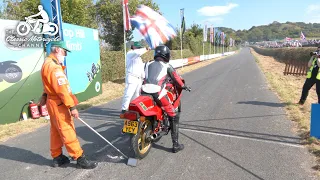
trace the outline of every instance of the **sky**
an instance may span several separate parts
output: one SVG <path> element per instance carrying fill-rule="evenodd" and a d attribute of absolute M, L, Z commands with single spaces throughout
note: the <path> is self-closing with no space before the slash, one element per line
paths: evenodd
<path fill-rule="evenodd" d="M 158 4 L 163 15 L 174 27 L 180 27 L 181 24 L 180 9 L 184 8 L 184 14 L 187 29 L 194 23 L 199 24 L 202 28 L 206 22 L 208 26 L 213 25 L 213 27 L 226 27 L 238 30 L 250 29 L 252 26 L 267 25 L 275 21 L 282 23 L 289 21 L 291 22 L 320 23 L 320 1 L 312 0 L 152 0 L 157 4 Z M 139 40 L 143 38 L 138 31 L 135 29 L 133 35 L 135 40 Z M 130 5 L 130 0 L 129 1 L 129 7 Z"/>

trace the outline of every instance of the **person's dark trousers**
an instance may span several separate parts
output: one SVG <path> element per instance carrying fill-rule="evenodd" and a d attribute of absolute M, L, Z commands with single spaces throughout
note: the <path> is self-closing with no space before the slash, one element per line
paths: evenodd
<path fill-rule="evenodd" d="M 304 104 L 308 96 L 309 92 L 309 91 L 315 83 L 316 85 L 316 91 L 318 98 L 318 103 L 320 103 L 320 80 L 318 80 L 315 78 L 307 78 L 304 84 L 301 96 L 299 103 L 300 104 Z"/>

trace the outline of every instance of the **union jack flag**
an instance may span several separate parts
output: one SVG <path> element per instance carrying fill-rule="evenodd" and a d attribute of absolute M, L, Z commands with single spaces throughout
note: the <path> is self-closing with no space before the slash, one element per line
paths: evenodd
<path fill-rule="evenodd" d="M 301 30 L 301 35 L 300 36 L 301 40 L 305 40 L 306 38 L 304 34 L 303 34 Z"/>
<path fill-rule="evenodd" d="M 128 0 L 123 0 L 123 19 L 125 31 L 131 30 L 131 27 L 129 15 L 128 4 Z"/>
<path fill-rule="evenodd" d="M 153 49 L 159 45 L 164 44 L 171 39 L 177 36 L 177 32 L 176 32 L 174 27 L 162 16 L 161 15 L 150 8 L 144 5 L 139 5 L 135 15 L 132 17 L 130 19 L 132 26 L 136 27 L 145 39 L 149 46 Z"/>

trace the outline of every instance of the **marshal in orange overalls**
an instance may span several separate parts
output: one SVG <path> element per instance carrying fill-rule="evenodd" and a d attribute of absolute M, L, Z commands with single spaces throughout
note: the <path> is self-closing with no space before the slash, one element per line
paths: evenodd
<path fill-rule="evenodd" d="M 51 156 L 54 158 L 59 156 L 62 152 L 62 147 L 64 144 L 70 156 L 74 158 L 75 160 L 82 155 L 83 151 L 77 138 L 74 123 L 70 112 L 76 106 L 78 102 L 75 96 L 72 94 L 70 86 L 66 76 L 64 72 L 65 67 L 59 64 L 57 59 L 51 53 L 45 60 L 41 70 L 42 82 L 43 80 L 44 91 L 47 95 L 47 99 L 46 104 L 50 118 L 51 127 L 50 130 L 50 146 Z"/>

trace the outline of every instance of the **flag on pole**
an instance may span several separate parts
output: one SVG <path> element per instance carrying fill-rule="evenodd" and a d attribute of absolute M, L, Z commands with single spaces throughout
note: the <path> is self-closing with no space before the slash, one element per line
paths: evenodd
<path fill-rule="evenodd" d="M 130 15 L 129 16 L 128 4 L 128 0 L 123 0 L 123 19 L 125 31 L 131 30 Z"/>
<path fill-rule="evenodd" d="M 207 26 L 206 23 L 203 29 L 203 41 L 206 42 L 207 42 Z"/>
<path fill-rule="evenodd" d="M 214 41 L 214 33 L 213 26 L 211 26 L 210 29 L 210 42 L 213 43 Z"/>
<path fill-rule="evenodd" d="M 135 15 L 134 16 L 130 18 L 131 24 L 138 29 L 138 30 L 145 39 L 149 46 L 153 49 L 159 45 L 164 44 L 171 39 L 177 36 L 177 34 L 174 27 L 162 16 L 161 15 L 150 8 L 144 5 L 139 5 Z"/>
<path fill-rule="evenodd" d="M 185 31 L 185 23 L 184 12 L 184 8 L 182 9 L 180 9 L 180 13 L 182 20 L 181 25 L 181 29 L 183 35 Z"/>
<path fill-rule="evenodd" d="M 221 40 L 220 33 L 219 29 L 214 28 L 216 29 L 214 29 L 215 33 L 215 42 L 216 44 L 220 44 Z"/>
<path fill-rule="evenodd" d="M 221 32 L 221 36 L 220 34 L 221 40 L 221 45 L 224 45 L 224 32 Z"/>
<path fill-rule="evenodd" d="M 302 32 L 301 30 L 301 35 L 300 36 L 301 40 L 305 40 L 306 38 Z"/>

